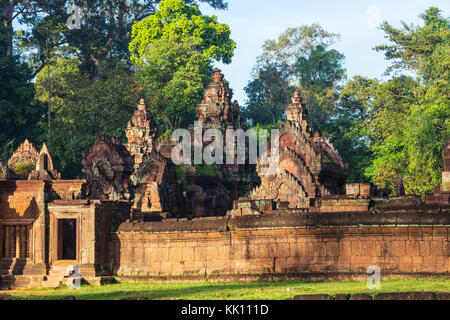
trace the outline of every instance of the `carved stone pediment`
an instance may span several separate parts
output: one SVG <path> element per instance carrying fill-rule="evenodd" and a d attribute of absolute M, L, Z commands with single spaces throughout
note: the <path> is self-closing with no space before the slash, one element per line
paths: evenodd
<path fill-rule="evenodd" d="M 122 143 L 118 139 L 107 136 L 100 136 L 89 149 L 85 151 L 82 162 L 83 166 L 83 171 L 85 174 L 88 187 L 88 198 L 93 199 L 107 199 L 114 200 L 131 199 L 133 192 L 133 186 L 130 177 L 134 170 L 134 162 L 132 156 Z"/>
<path fill-rule="evenodd" d="M 39 153 L 32 143 L 30 143 L 27 139 L 19 146 L 8 161 L 8 168 L 19 178 L 26 179 L 31 171 L 34 170 L 39 159 Z"/>
<path fill-rule="evenodd" d="M 47 147 L 45 143 L 41 149 L 39 154 L 39 158 L 36 165 L 36 169 L 31 172 L 29 176 L 29 180 L 57 180 L 61 179 L 61 175 L 55 168 L 54 170 L 53 160 Z"/>

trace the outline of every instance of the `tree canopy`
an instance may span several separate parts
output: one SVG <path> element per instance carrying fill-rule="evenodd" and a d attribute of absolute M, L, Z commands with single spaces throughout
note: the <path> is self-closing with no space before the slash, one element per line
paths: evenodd
<path fill-rule="evenodd" d="M 215 16 L 210 17 L 203 15 L 195 5 L 188 5 L 184 0 L 163 0 L 155 14 L 133 25 L 132 38 L 130 45 L 131 59 L 135 62 L 139 70 L 137 76 L 144 89 L 147 100 L 155 110 L 162 125 L 168 130 L 173 130 L 182 124 L 186 126 L 193 123 L 196 104 L 201 102 L 202 94 L 205 86 L 210 79 L 212 68 L 211 64 L 212 60 L 230 63 L 236 44 L 230 37 L 230 28 L 224 24 L 220 24 Z"/>
<path fill-rule="evenodd" d="M 10 56 L 7 54 L 8 48 L 8 37 L 6 28 L 0 24 L 0 125 L 2 129 L 0 132 L 0 159 L 8 157 L 15 146 L 22 142 L 25 138 L 37 138 L 38 134 L 34 129 L 41 119 L 42 115 L 45 111 L 40 103 L 34 100 L 34 87 L 33 87 L 31 71 L 26 64 L 20 61 L 17 56 Z"/>
<path fill-rule="evenodd" d="M 230 37 L 231 32 L 229 27 L 225 24 L 217 23 L 217 16 L 204 16 L 196 5 L 187 5 L 184 0 L 162 0 L 159 9 L 152 15 L 133 25 L 132 34 L 132 40 L 129 46 L 132 61 L 138 64 L 144 63 L 146 56 L 152 52 L 152 45 L 155 40 L 161 39 L 173 42 L 185 42 L 188 38 L 192 48 L 205 56 L 225 63 L 230 63 L 236 44 Z"/>
<path fill-rule="evenodd" d="M 330 138 L 350 168 L 349 182 L 370 181 L 380 187 L 395 190 L 396 181 L 402 177 L 407 193 L 424 195 L 440 183 L 445 142 L 450 136 L 449 74 L 450 56 L 449 19 L 443 17 L 439 9 L 432 6 L 419 16 L 424 20 L 422 25 L 409 25 L 402 21 L 402 28 L 396 28 L 387 22 L 380 25 L 390 43 L 377 46 L 375 50 L 382 52 L 391 64 L 385 73 L 392 77 L 385 81 L 357 76 L 345 83 L 346 77 L 343 67 L 344 55 L 329 47 L 338 39 L 338 35 L 327 32 L 317 25 L 289 28 L 276 40 L 267 40 L 263 46 L 263 52 L 257 62 L 253 76 L 246 89 L 248 97 L 246 116 L 250 123 L 275 123 L 283 118 L 282 109 L 288 102 L 285 88 L 296 87 L 302 91 L 309 113 L 308 118 L 314 127 Z M 269 89 L 275 89 L 276 95 Z M 276 117 L 269 116 L 277 113 Z"/>

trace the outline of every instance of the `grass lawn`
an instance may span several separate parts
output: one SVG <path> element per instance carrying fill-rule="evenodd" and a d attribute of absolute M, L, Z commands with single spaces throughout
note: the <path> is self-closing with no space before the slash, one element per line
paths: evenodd
<path fill-rule="evenodd" d="M 415 280 L 405 279 L 387 280 L 382 282 L 380 290 L 369 290 L 365 281 L 316 282 L 293 281 L 215 284 L 204 283 L 196 284 L 169 284 L 145 283 L 122 283 L 99 286 L 84 286 L 80 289 L 57 288 L 53 289 L 34 289 L 7 291 L 1 292 L 10 295 L 12 299 L 60 299 L 71 294 L 78 299 L 99 300 L 112 300 L 126 298 L 138 298 L 145 297 L 152 300 L 165 299 L 208 300 L 224 300 L 231 299 L 235 300 L 272 299 L 284 299 L 291 298 L 296 295 L 307 294 L 314 294 L 363 293 L 422 291 L 443 292 L 450 292 L 450 279 L 419 279 Z"/>

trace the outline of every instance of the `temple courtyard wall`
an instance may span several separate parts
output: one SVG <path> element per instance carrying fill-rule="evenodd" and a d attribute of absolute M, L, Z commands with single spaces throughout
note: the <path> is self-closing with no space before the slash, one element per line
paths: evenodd
<path fill-rule="evenodd" d="M 417 208 L 387 209 L 381 213 L 353 212 L 288 215 L 274 213 L 269 215 L 195 219 L 190 221 L 168 219 L 161 222 L 123 222 L 117 232 L 111 234 L 111 253 L 114 275 L 123 278 L 138 278 L 143 277 L 166 280 L 189 280 L 209 278 L 214 279 L 252 280 L 316 275 L 324 275 L 328 278 L 350 275 L 366 274 L 367 267 L 374 265 L 380 267 L 382 275 L 395 274 L 408 275 L 450 275 L 450 206 L 418 206 Z"/>

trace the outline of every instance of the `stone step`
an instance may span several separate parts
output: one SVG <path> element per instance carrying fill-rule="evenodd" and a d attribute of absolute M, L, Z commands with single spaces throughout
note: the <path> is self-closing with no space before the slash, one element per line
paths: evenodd
<path fill-rule="evenodd" d="M 51 271 L 47 274 L 50 276 L 64 277 L 68 277 L 69 275 L 69 273 L 65 271 L 61 271 L 49 270 Z"/>
<path fill-rule="evenodd" d="M 42 287 L 47 288 L 52 288 L 59 287 L 61 282 L 62 281 L 42 281 Z"/>
<path fill-rule="evenodd" d="M 42 282 L 42 286 L 45 287 L 58 287 L 61 283 L 61 282 L 65 283 L 65 280 L 69 277 L 68 268 L 72 266 L 77 265 L 76 261 L 60 261 L 55 264 L 52 267 L 48 273 L 48 274 Z"/>
<path fill-rule="evenodd" d="M 62 281 L 63 280 L 67 277 L 66 276 L 52 275 L 48 275 L 45 277 L 47 281 L 51 281 L 58 280 Z"/>
<path fill-rule="evenodd" d="M 68 267 L 54 267 L 50 269 L 50 272 L 54 271 L 53 272 L 67 273 Z"/>
<path fill-rule="evenodd" d="M 17 259 L 4 259 L 0 260 L 0 265 L 5 264 L 15 264 L 13 263 L 20 264 L 25 264 L 27 263 L 27 259 L 21 258 Z"/>
<path fill-rule="evenodd" d="M 29 288 L 31 283 L 31 280 L 29 279 L 15 279 L 13 283 L 15 288 Z"/>
<path fill-rule="evenodd" d="M 6 269 L 11 268 L 15 265 L 12 263 L 8 263 L 8 264 L 6 263 L 2 263 L 4 264 L 0 264 L 0 269 Z"/>
<path fill-rule="evenodd" d="M 8 290 L 14 288 L 22 288 L 39 287 L 41 284 L 44 277 L 42 276 L 22 276 L 18 275 L 20 276 L 10 276 L 0 277 L 0 288 L 4 290 Z"/>
<path fill-rule="evenodd" d="M 68 272 L 65 271 L 67 270 L 61 271 L 58 270 L 56 271 L 52 269 L 51 269 L 48 274 L 49 275 L 54 275 L 61 276 L 61 277 L 69 274 L 68 273 Z"/>

